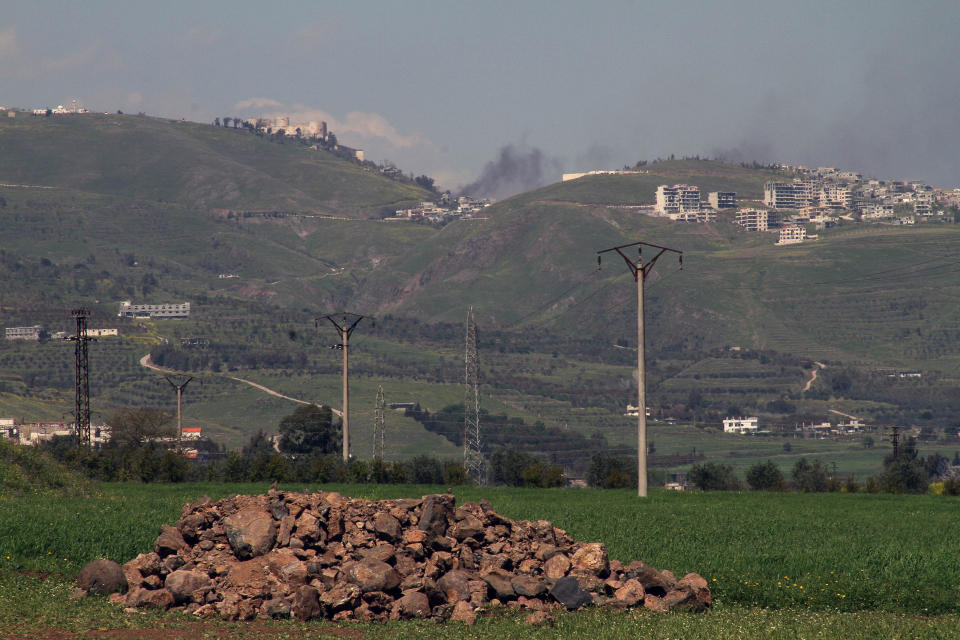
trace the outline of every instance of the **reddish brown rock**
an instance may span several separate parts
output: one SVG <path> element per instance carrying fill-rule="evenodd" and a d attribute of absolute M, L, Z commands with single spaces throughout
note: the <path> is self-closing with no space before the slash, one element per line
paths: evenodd
<path fill-rule="evenodd" d="M 429 617 L 431 610 L 428 597 L 423 592 L 415 591 L 404 595 L 395 602 L 391 616 L 392 618 L 397 619 L 424 618 Z"/>
<path fill-rule="evenodd" d="M 546 577 L 553 579 L 559 579 L 566 576 L 571 567 L 571 562 L 564 554 L 558 553 L 551 557 L 544 563 L 543 570 Z"/>
<path fill-rule="evenodd" d="M 168 609 L 175 603 L 174 598 L 170 591 L 166 589 L 151 590 L 142 588 L 136 588 L 129 593 L 126 602 L 128 606 L 164 609 Z"/>
<path fill-rule="evenodd" d="M 605 546 L 601 543 L 590 543 L 584 545 L 574 553 L 571 559 L 573 567 L 581 571 L 589 572 L 596 576 L 605 577 L 609 572 L 609 562 Z"/>
<path fill-rule="evenodd" d="M 485 528 L 482 522 L 477 518 L 467 513 L 462 519 L 450 526 L 449 531 L 449 536 L 459 541 L 469 538 L 482 538 Z"/>
<path fill-rule="evenodd" d="M 472 605 L 463 599 L 455 604 L 449 619 L 452 621 L 458 621 L 469 626 L 475 624 L 476 618 L 476 614 Z"/>
<path fill-rule="evenodd" d="M 77 578 L 77 586 L 89 594 L 105 594 L 126 592 L 128 588 L 128 581 L 121 566 L 116 562 L 106 559 L 99 559 L 86 564 L 81 570 Z M 139 586 L 139 582 L 133 586 Z"/>
<path fill-rule="evenodd" d="M 366 559 L 351 564 L 344 569 L 345 578 L 358 586 L 363 593 L 377 591 L 389 591 L 397 587 L 401 583 L 401 578 L 395 569 L 384 562 L 374 559 Z"/>
<path fill-rule="evenodd" d="M 443 536 L 449 525 L 449 519 L 453 511 L 454 496 L 447 494 L 442 495 L 436 495 L 426 496 L 423 501 L 422 512 L 418 524 L 419 529 L 431 533 L 435 536 Z"/>
<path fill-rule="evenodd" d="M 647 594 L 644 598 L 643 604 L 645 608 L 652 611 L 661 612 L 669 611 L 669 607 L 665 604 L 663 602 L 662 598 L 654 595 Z"/>
<path fill-rule="evenodd" d="M 244 560 L 262 555 L 269 551 L 275 541 L 277 529 L 275 522 L 271 514 L 266 512 L 253 510 L 245 510 L 224 519 L 223 526 L 226 537 L 237 558 Z"/>
<path fill-rule="evenodd" d="M 645 593 L 642 585 L 637 579 L 629 579 L 619 588 L 614 593 L 614 598 L 629 607 L 635 606 L 643 600 Z"/>
<path fill-rule="evenodd" d="M 381 512 L 376 515 L 373 525 L 377 534 L 386 539 L 393 541 L 400 539 L 402 535 L 402 528 L 398 519 L 388 513 Z"/>
<path fill-rule="evenodd" d="M 178 570 L 171 573 L 167 576 L 164 584 L 166 588 L 173 596 L 176 603 L 181 604 L 191 601 L 194 591 L 212 587 L 212 582 L 205 572 L 194 570 Z"/>
<path fill-rule="evenodd" d="M 320 602 L 332 611 L 336 611 L 349 608 L 358 604 L 361 593 L 359 587 L 353 584 L 347 583 L 340 583 L 328 591 L 323 592 L 319 597 Z"/>
<path fill-rule="evenodd" d="M 457 570 L 446 572 L 437 582 L 437 586 L 439 590 L 443 595 L 448 603 L 455 603 L 459 601 L 469 600 L 471 597 L 471 592 L 469 582 L 469 574 L 463 571 Z"/>
<path fill-rule="evenodd" d="M 162 525 L 160 534 L 156 540 L 154 546 L 154 551 L 162 558 L 188 548 L 188 547 L 180 531 L 174 527 L 167 525 Z"/>
<path fill-rule="evenodd" d="M 511 580 L 514 577 L 509 573 L 502 570 L 496 569 L 486 573 L 482 577 L 484 581 L 488 584 L 493 591 L 496 597 L 503 602 L 512 599 L 516 596 Z"/>
<path fill-rule="evenodd" d="M 113 594 L 110 601 L 129 606 L 176 608 L 198 616 L 220 616 L 229 620 L 248 620 L 256 617 L 377 621 L 424 617 L 473 623 L 479 610 L 502 605 L 530 612 L 544 612 L 565 606 L 572 609 L 591 604 L 622 608 L 641 605 L 656 610 L 705 611 L 711 604 L 708 584 L 695 573 L 677 581 L 673 574 L 635 562 L 627 567 L 609 560 L 601 543 L 578 543 L 546 521 L 512 521 L 497 514 L 485 503 L 469 503 L 455 509 L 452 495 L 426 496 L 421 500 L 365 501 L 322 492 L 299 494 L 271 490 L 266 496 L 237 496 L 184 507 L 177 528 L 162 528 L 154 553 L 142 554 L 121 568 L 130 588 L 128 595 Z"/>
<path fill-rule="evenodd" d="M 514 591 L 520 596 L 531 598 L 536 598 L 546 593 L 547 589 L 547 585 L 543 580 L 530 576 L 524 575 L 515 577 L 511 581 Z"/>

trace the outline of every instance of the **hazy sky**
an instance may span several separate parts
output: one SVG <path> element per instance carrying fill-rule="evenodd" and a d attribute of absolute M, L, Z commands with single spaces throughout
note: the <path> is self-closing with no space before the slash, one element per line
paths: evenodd
<path fill-rule="evenodd" d="M 660 156 L 694 154 L 852 168 L 877 176 L 926 180 L 938 186 L 960 186 L 960 1 L 855 1 L 805 2 L 536 2 L 343 2 L 89 1 L 4 0 L 0 5 L 0 105 L 23 107 L 55 106 L 75 98 L 90 109 L 135 111 L 208 122 L 216 116 L 289 115 L 293 121 L 325 119 L 344 144 L 366 149 L 368 159 L 393 161 L 406 171 L 434 175 L 445 188 L 471 182 L 505 145 L 537 150 L 549 172 L 613 168 Z"/>

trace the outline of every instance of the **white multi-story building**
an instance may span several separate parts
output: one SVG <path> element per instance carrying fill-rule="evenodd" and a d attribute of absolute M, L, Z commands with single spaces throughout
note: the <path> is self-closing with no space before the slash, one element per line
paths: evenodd
<path fill-rule="evenodd" d="M 5 340 L 39 341 L 44 332 L 44 327 L 40 324 L 27 327 L 9 327 L 5 328 Z"/>
<path fill-rule="evenodd" d="M 90 337 L 99 337 L 118 336 L 118 329 L 114 328 L 95 329 L 91 329 L 87 328 L 87 335 Z"/>
<path fill-rule="evenodd" d="M 736 192 L 710 192 L 708 195 L 708 202 L 711 207 L 716 210 L 727 209 L 736 207 Z"/>
<path fill-rule="evenodd" d="M 119 304 L 118 317 L 143 318 L 185 318 L 189 316 L 190 312 L 190 303 L 186 302 L 179 304 L 147 304 L 135 305 L 128 301 L 124 301 Z"/>
<path fill-rule="evenodd" d="M 757 433 L 758 427 L 758 417 L 737 417 L 725 418 L 723 421 L 723 428 L 725 433 L 734 433 L 743 435 L 748 434 L 753 434 Z"/>
<path fill-rule="evenodd" d="M 668 216 L 674 219 L 683 214 L 699 214 L 701 208 L 699 187 L 683 184 L 669 185 L 660 185 L 657 190 L 656 197 L 655 212 L 660 215 Z"/>
<path fill-rule="evenodd" d="M 817 206 L 820 200 L 821 182 L 814 180 L 805 180 L 795 179 L 792 183 L 774 182 L 767 182 L 764 186 L 764 204 L 777 209 L 799 210 L 805 207 Z"/>
<path fill-rule="evenodd" d="M 891 203 L 879 203 L 875 204 L 867 204 L 861 211 L 861 220 L 881 219 L 894 217 L 894 205 Z"/>
<path fill-rule="evenodd" d="M 820 194 L 820 202 L 822 206 L 840 210 L 850 210 L 853 203 L 853 195 L 851 189 L 844 185 L 836 185 L 830 184 L 823 187 Z"/>
<path fill-rule="evenodd" d="M 802 225 L 788 225 L 780 228 L 779 233 L 779 238 L 776 244 L 781 245 L 801 243 L 806 239 L 806 228 Z"/>
<path fill-rule="evenodd" d="M 749 231 L 761 232 L 769 230 L 769 212 L 766 210 L 750 208 L 742 208 L 737 211 L 735 219 L 735 223 L 740 226 Z"/>

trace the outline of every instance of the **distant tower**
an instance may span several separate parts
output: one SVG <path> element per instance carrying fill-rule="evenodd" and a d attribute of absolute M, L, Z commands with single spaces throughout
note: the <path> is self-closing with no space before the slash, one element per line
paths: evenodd
<path fill-rule="evenodd" d="M 79 446 L 89 446 L 91 442 L 90 425 L 89 371 L 88 350 L 88 342 L 92 339 L 88 337 L 86 324 L 89 310 L 85 308 L 79 308 L 72 311 L 72 314 L 76 320 L 76 334 L 69 339 L 75 341 L 75 368 L 76 372 L 75 391 L 75 424 L 77 441 Z"/>
<path fill-rule="evenodd" d="M 379 385 L 377 393 L 374 414 L 373 447 L 373 459 L 383 459 L 384 451 L 385 428 L 384 411 L 385 407 L 384 396 L 382 385 Z"/>
<path fill-rule="evenodd" d="M 467 315 L 465 349 L 465 402 L 464 445 L 464 467 L 477 485 L 484 485 L 486 478 L 484 466 L 484 461 L 481 448 L 479 398 L 479 372 L 477 346 L 477 329 L 474 318 L 472 306 Z"/>

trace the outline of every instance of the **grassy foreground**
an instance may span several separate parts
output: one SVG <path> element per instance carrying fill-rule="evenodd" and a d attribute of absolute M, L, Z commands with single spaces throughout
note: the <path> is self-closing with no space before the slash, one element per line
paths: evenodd
<path fill-rule="evenodd" d="M 331 632 L 360 637 L 550 637 L 805 638 L 809 637 L 884 638 L 960 637 L 960 556 L 950 534 L 956 525 L 956 499 L 931 496 L 730 493 L 690 494 L 656 492 L 643 502 L 627 491 L 599 491 L 454 488 L 458 501 L 489 499 L 495 509 L 512 518 L 549 519 L 578 539 L 605 541 L 612 557 L 624 561 L 639 559 L 679 574 L 695 570 L 710 581 L 717 607 L 706 616 L 587 612 L 559 616 L 555 627 L 529 630 L 513 612 L 483 620 L 475 627 L 407 623 L 383 626 L 349 625 L 338 631 L 330 625 L 285 622 L 244 624 L 199 622 L 187 616 L 128 613 L 98 598 L 70 602 L 71 580 L 84 563 L 102 555 L 122 562 L 150 548 L 160 522 L 175 522 L 182 504 L 205 493 L 217 498 L 232 493 L 265 491 L 266 485 L 212 485 L 108 485 L 92 498 L 23 497 L 0 500 L 0 637 L 149 637 L 162 626 L 164 637 L 312 637 Z M 420 486 L 327 486 L 346 494 L 374 498 L 423 495 L 448 488 Z M 77 635 L 46 634 L 43 628 Z"/>

